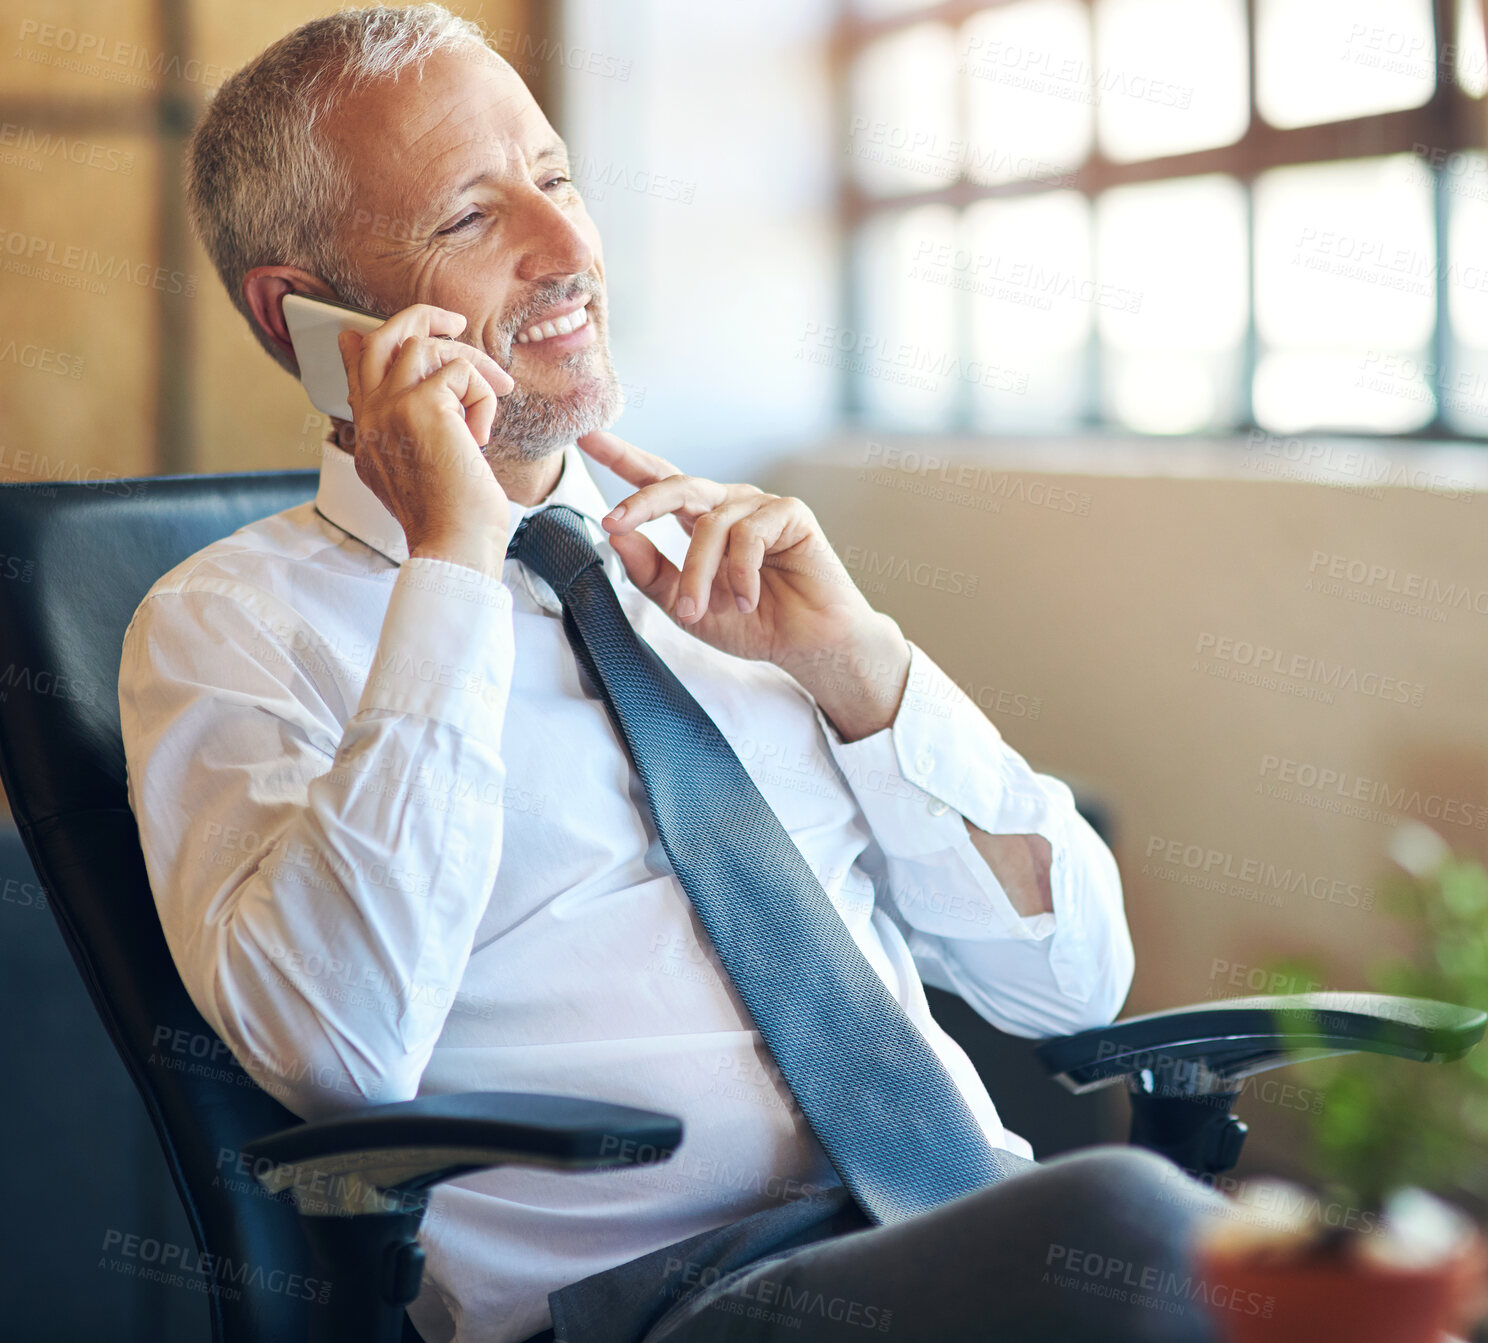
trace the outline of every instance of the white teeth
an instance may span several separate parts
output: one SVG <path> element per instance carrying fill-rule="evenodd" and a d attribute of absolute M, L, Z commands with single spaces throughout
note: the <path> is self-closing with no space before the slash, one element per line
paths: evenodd
<path fill-rule="evenodd" d="M 530 326 L 516 336 L 517 343 L 534 343 L 558 335 L 567 334 L 584 326 L 588 322 L 587 305 L 561 317 Z"/>

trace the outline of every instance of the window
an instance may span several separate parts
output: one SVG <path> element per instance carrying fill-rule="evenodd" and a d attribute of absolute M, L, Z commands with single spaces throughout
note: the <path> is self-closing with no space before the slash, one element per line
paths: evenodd
<path fill-rule="evenodd" d="M 845 321 L 857 355 L 843 370 L 843 399 L 848 412 L 900 431 L 1054 432 L 1104 426 L 1158 435 L 1260 429 L 1488 437 L 1488 163 L 1481 146 L 1488 65 L 1480 0 L 1004 0 L 1000 3 L 853 0 L 839 36 L 847 126 L 842 218 L 851 262 Z"/>

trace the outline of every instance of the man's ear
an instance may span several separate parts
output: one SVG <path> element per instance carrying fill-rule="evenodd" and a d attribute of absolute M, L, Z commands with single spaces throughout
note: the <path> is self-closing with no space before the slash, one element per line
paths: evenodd
<path fill-rule="evenodd" d="M 291 292 L 335 300 L 337 295 L 326 282 L 311 273 L 289 266 L 263 266 L 249 271 L 244 277 L 243 290 L 246 301 L 256 323 L 283 352 L 292 367 L 297 365 L 282 308 L 283 298 Z"/>

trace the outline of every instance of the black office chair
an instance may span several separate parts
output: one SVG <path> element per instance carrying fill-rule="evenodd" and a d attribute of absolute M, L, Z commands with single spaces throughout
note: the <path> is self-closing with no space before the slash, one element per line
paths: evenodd
<path fill-rule="evenodd" d="M 150 584 L 179 561 L 244 524 L 311 498 L 317 473 L 295 472 L 0 487 L 0 533 L 6 553 L 35 562 L 26 581 L 0 575 L 0 664 L 9 663 L 0 692 L 0 773 L 19 831 L 87 988 L 153 1122 L 197 1244 L 235 1290 L 207 1294 L 215 1343 L 279 1343 L 300 1338 L 385 1343 L 417 1339 L 402 1307 L 417 1294 L 422 1260 L 415 1240 L 429 1187 L 472 1170 L 508 1162 L 593 1170 L 665 1159 L 680 1142 L 681 1126 L 672 1116 L 581 1099 L 506 1093 L 441 1096 L 367 1108 L 349 1117 L 302 1125 L 243 1071 L 194 1008 L 176 973 L 157 918 L 126 794 L 116 683 L 124 630 Z M 1314 994 L 1302 1000 L 1317 1012 L 1313 1036 L 1298 1038 L 1283 1013 L 1300 999 L 1245 998 L 1144 1017 L 1042 1044 L 1039 1056 L 1067 1087 L 1079 1091 L 1126 1081 L 1134 1102 L 1133 1139 L 1200 1173 L 1232 1166 L 1245 1130 L 1229 1109 L 1246 1075 L 1282 1063 L 1300 1047 L 1326 1051 L 1370 1050 L 1428 1062 L 1459 1058 L 1482 1037 L 1488 1016 L 1449 1005 L 1368 995 Z"/>

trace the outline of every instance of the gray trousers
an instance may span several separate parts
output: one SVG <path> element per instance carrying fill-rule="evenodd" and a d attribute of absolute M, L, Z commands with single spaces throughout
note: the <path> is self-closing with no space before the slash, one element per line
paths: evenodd
<path fill-rule="evenodd" d="M 809 1343 L 866 1343 L 879 1335 L 894 1343 L 954 1343 L 957 1339 L 1023 1343 L 1208 1343 L 1213 1338 L 1204 1285 L 1193 1268 L 1192 1251 L 1200 1220 L 1223 1215 L 1224 1201 L 1161 1157 L 1128 1147 L 1097 1147 L 1039 1164 L 1017 1161 L 1018 1173 L 954 1202 L 895 1226 L 871 1226 L 839 1185 L 645 1255 L 550 1294 L 554 1326 L 528 1343 Z M 1261 1303 L 1229 1302 L 1229 1309 L 1263 1308 Z"/>

